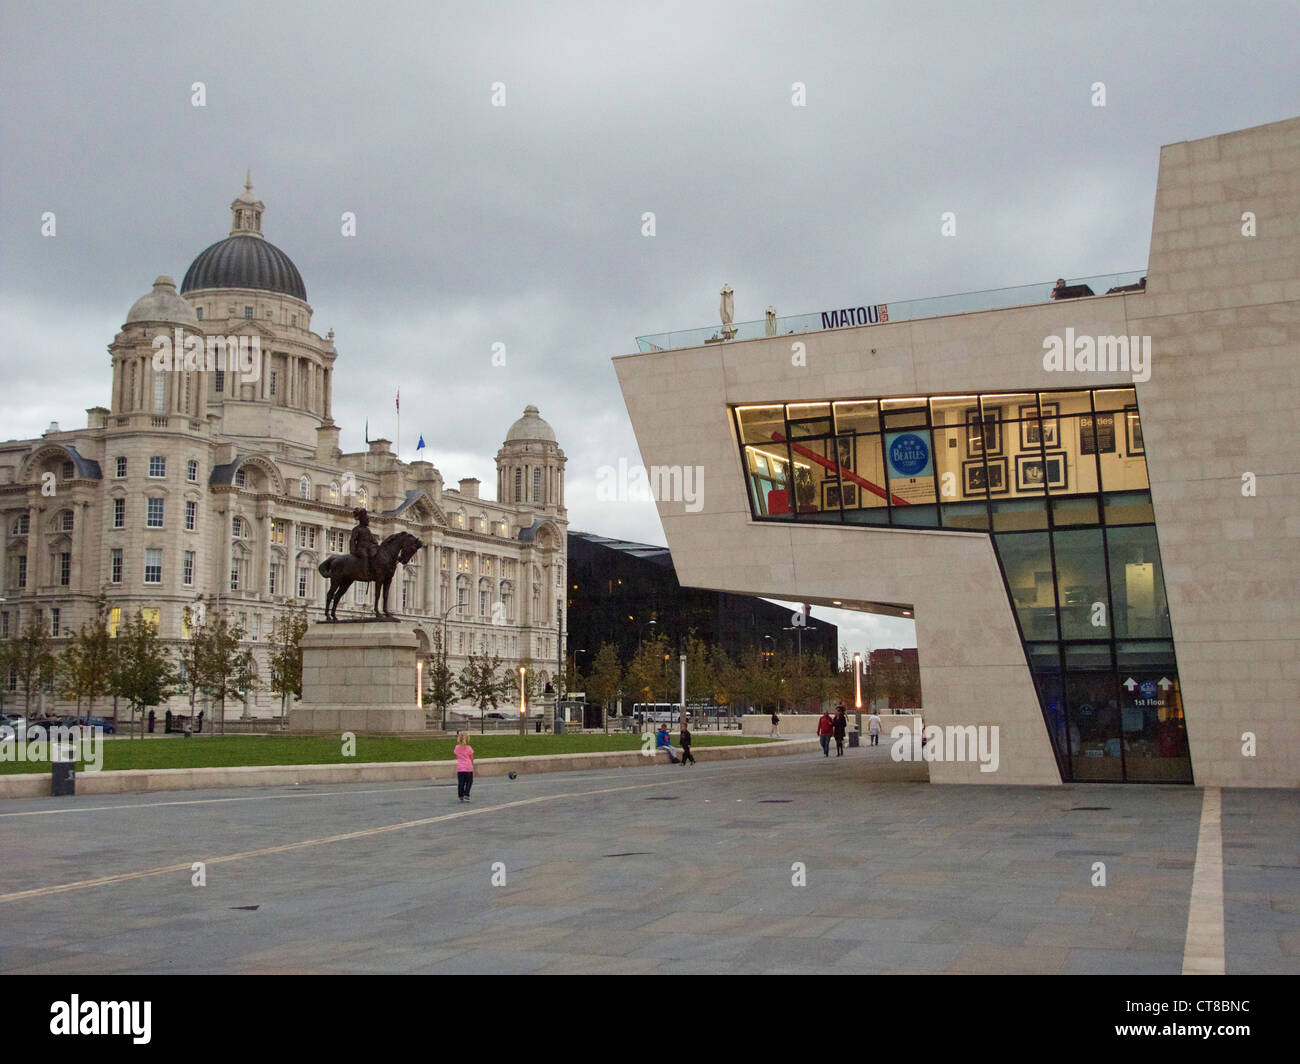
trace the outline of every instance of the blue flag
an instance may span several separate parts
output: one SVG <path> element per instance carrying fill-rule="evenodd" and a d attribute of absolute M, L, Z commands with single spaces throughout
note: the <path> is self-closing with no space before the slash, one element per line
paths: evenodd
<path fill-rule="evenodd" d="M 420 435 L 416 448 L 417 452 L 422 449 L 426 446 L 425 442 L 423 439 L 422 435 Z"/>

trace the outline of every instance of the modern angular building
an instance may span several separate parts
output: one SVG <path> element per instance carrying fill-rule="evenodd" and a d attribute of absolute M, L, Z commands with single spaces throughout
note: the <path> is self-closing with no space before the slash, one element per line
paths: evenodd
<path fill-rule="evenodd" d="M 984 774 L 973 760 L 933 762 L 931 781 L 1040 784 L 1098 781 L 1294 787 L 1300 782 L 1300 452 L 1295 435 L 1300 397 L 1300 118 L 1162 148 L 1148 268 L 1142 272 L 738 325 L 725 336 L 710 329 L 640 338 L 641 353 L 614 360 L 645 464 L 704 467 L 703 509 L 660 500 L 659 512 L 681 581 L 701 588 L 915 615 L 926 724 L 998 728 L 1001 768 Z"/>

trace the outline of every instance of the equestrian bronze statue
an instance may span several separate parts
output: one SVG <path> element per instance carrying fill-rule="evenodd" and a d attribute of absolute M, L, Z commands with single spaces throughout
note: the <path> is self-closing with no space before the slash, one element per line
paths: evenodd
<path fill-rule="evenodd" d="M 375 584 L 374 614 L 378 618 L 397 619 L 388 611 L 388 594 L 398 563 L 407 564 L 423 545 L 419 538 L 406 531 L 394 533 L 379 543 L 369 528 L 368 514 L 363 508 L 353 511 L 358 523 L 353 530 L 349 541 L 350 553 L 330 555 L 317 567 L 320 574 L 330 579 L 325 606 L 325 620 L 337 621 L 337 604 L 352 584 L 359 581 Z"/>

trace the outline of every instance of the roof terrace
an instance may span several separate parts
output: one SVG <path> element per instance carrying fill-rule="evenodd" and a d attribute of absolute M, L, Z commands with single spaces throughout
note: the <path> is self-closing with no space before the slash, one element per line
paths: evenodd
<path fill-rule="evenodd" d="M 820 331 L 825 329 L 880 324 L 965 313 L 1031 305 L 1061 299 L 1083 298 L 1145 289 L 1145 269 L 1068 280 L 1062 285 L 1060 280 L 998 289 L 862 306 L 835 308 L 820 312 L 735 323 L 730 326 L 716 325 L 637 337 L 638 351 L 649 352 Z"/>

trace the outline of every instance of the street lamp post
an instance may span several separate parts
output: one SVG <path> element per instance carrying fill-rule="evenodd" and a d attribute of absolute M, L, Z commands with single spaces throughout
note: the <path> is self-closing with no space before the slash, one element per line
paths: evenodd
<path fill-rule="evenodd" d="M 525 684 L 525 677 L 526 667 L 521 665 L 518 670 L 520 681 L 520 733 L 521 737 L 525 735 L 526 731 L 526 707 Z"/>
<path fill-rule="evenodd" d="M 440 682 L 443 689 L 441 710 L 442 710 L 441 730 L 446 731 L 447 701 L 449 681 L 448 656 L 449 645 L 448 640 L 448 618 L 450 613 L 461 605 L 457 602 L 449 606 L 442 616 L 443 637 L 442 642 L 442 671 Z"/>
<path fill-rule="evenodd" d="M 855 693 L 855 710 L 856 728 L 860 736 L 862 724 L 861 718 L 862 704 L 861 679 L 862 654 L 855 652 L 853 658 Z"/>

